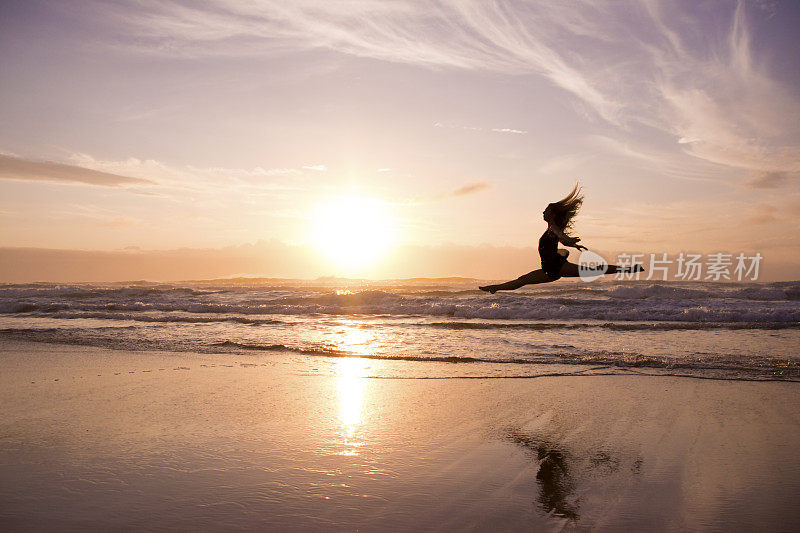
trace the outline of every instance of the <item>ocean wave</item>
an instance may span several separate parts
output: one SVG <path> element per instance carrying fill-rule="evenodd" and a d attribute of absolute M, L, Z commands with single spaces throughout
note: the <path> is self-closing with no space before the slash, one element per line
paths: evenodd
<path fill-rule="evenodd" d="M 653 284 L 645 286 L 616 286 L 605 292 L 607 296 L 617 299 L 657 299 L 680 300 L 729 299 L 759 301 L 791 301 L 800 299 L 800 287 L 795 286 L 785 287 L 746 287 L 742 288 L 725 286 L 717 287 L 690 288 L 683 286 L 676 286 L 661 284 Z"/>
<path fill-rule="evenodd" d="M 0 301 L 0 314 L 15 314 L 37 312 L 43 312 L 47 313 L 70 309 L 70 304 L 54 303 L 35 303 L 27 301 Z"/>
<path fill-rule="evenodd" d="M 284 344 L 267 344 L 245 343 L 227 340 L 220 342 L 214 342 L 207 345 L 213 349 L 219 348 L 228 349 L 250 351 L 285 351 L 308 355 L 346 356 L 351 355 L 346 352 L 329 347 L 324 346 L 310 347 L 303 347 L 291 346 Z"/>
<path fill-rule="evenodd" d="M 79 311 L 75 312 L 59 312 L 43 315 L 49 318 L 69 320 L 88 319 L 94 319 L 116 321 L 129 321 L 149 323 L 180 324 L 201 324 L 220 323 L 224 322 L 247 325 L 290 325 L 288 322 L 272 318 L 255 318 L 243 316 L 209 316 L 187 315 L 175 315 L 169 314 L 153 315 L 141 313 L 113 312 L 88 312 Z"/>
<path fill-rule="evenodd" d="M 185 297 L 190 296 L 201 296 L 221 292 L 217 290 L 198 289 L 187 287 L 177 287 L 166 285 L 114 287 L 87 285 L 8 285 L 0 286 L 0 298 L 59 298 L 69 300 L 74 300 L 98 298 L 123 298 L 127 299 L 136 298 L 171 296 Z"/>
<path fill-rule="evenodd" d="M 762 323 L 800 324 L 800 283 L 771 284 L 674 284 L 658 283 L 588 284 L 568 283 L 491 296 L 463 286 L 419 291 L 417 287 L 383 287 L 337 293 L 328 289 L 300 287 L 293 290 L 283 287 L 279 290 L 261 287 L 199 288 L 167 286 L 125 287 L 57 286 L 3 286 L 0 290 L 0 314 L 63 317 L 94 314 L 97 318 L 116 319 L 135 319 L 133 315 L 143 316 L 142 321 L 204 321 L 200 319 L 152 317 L 179 314 L 221 316 L 210 320 L 240 321 L 244 323 L 268 323 L 268 315 L 361 315 L 442 317 L 483 320 L 586 320 L 645 322 Z"/>
<path fill-rule="evenodd" d="M 269 323 L 269 315 L 354 315 L 447 317 L 461 319 L 504 320 L 580 320 L 654 322 L 755 323 L 800 323 L 800 308 L 793 302 L 734 302 L 653 300 L 630 300 L 626 302 L 563 302 L 515 296 L 492 300 L 484 298 L 460 299 L 417 299 L 405 297 L 383 297 L 379 300 L 337 300 L 332 297 L 328 301 L 285 304 L 248 303 L 138 302 L 124 303 L 104 302 L 94 305 L 59 303 L 8 302 L 0 304 L 0 313 L 61 318 L 77 317 L 116 319 L 133 319 L 145 321 L 205 321 L 198 318 L 194 319 L 170 317 L 169 313 L 183 313 L 209 316 L 208 321 L 238 321 L 244 323 Z M 161 318 L 151 318 L 160 313 Z"/>
<path fill-rule="evenodd" d="M 583 317 L 570 318 L 570 321 L 553 321 L 549 316 L 544 320 L 519 321 L 513 317 L 514 322 L 487 319 L 483 318 L 434 322 L 425 319 L 425 315 L 420 315 L 420 320 L 392 322 L 391 325 L 399 327 L 426 327 L 448 330 L 527 330 L 531 331 L 599 329 L 615 331 L 739 330 L 771 330 L 800 329 L 800 321 L 719 321 L 698 320 L 696 314 L 686 313 L 693 320 L 675 321 L 609 321 L 595 320 L 593 314 Z M 116 311 L 108 312 L 64 311 L 49 313 L 34 313 L 24 310 L 30 317 L 69 320 L 91 319 L 118 322 L 134 322 L 164 324 L 204 324 L 227 323 L 256 326 L 280 325 L 286 327 L 295 326 L 300 322 L 275 318 L 219 314 L 210 316 L 206 314 L 175 314 L 171 313 L 155 314 Z M 359 326 L 366 329 L 387 327 L 385 322 L 375 323 L 363 322 Z M 693 312 L 707 314 L 707 310 Z M 383 316 L 393 316 L 386 312 Z M 397 319 L 404 320 L 401 314 Z"/>
<path fill-rule="evenodd" d="M 533 330 L 537 331 L 566 329 L 573 330 L 583 330 L 590 328 L 605 329 L 615 331 L 664 331 L 687 330 L 767 330 L 800 329 L 800 323 L 796 322 L 627 322 L 512 322 L 465 322 L 454 321 L 450 322 L 432 322 L 415 324 L 420 326 L 454 330 Z"/>
<path fill-rule="evenodd" d="M 57 298 L 67 300 L 75 300 L 104 298 L 117 300 L 191 298 L 224 295 L 235 297 L 284 295 L 288 304 L 294 299 L 307 297 L 340 300 L 359 300 L 385 296 L 454 297 L 485 294 L 477 290 L 478 281 L 469 284 L 419 286 L 414 284 L 369 282 L 354 285 L 345 283 L 346 290 L 310 284 L 242 286 L 238 285 L 202 286 L 159 284 L 116 286 L 84 284 L 39 284 L 29 285 L 0 284 L 0 300 L 27 298 Z M 571 298 L 592 297 L 626 299 L 738 299 L 764 301 L 773 300 L 800 300 L 800 282 L 750 283 L 721 282 L 611 281 L 588 283 L 566 281 L 560 283 L 529 286 L 515 293 L 541 297 L 566 297 Z"/>
<path fill-rule="evenodd" d="M 521 364 L 530 363 L 530 360 L 518 358 L 514 359 L 472 357 L 468 356 L 417 356 L 395 355 L 375 354 L 350 352 L 324 346 L 303 347 L 280 344 L 271 344 L 263 345 L 251 343 L 243 343 L 231 341 L 225 341 L 211 344 L 211 348 L 225 348 L 248 351 L 283 351 L 313 356 L 357 358 L 366 359 L 402 361 L 461 363 L 492 363 L 505 364 L 510 363 Z"/>
<path fill-rule="evenodd" d="M 164 351 L 221 354 L 227 353 L 244 354 L 285 352 L 314 357 L 349 358 L 427 363 L 468 364 L 487 364 L 508 367 L 515 365 L 523 367 L 560 365 L 601 368 L 624 371 L 643 370 L 649 371 L 682 372 L 687 376 L 729 379 L 765 379 L 791 381 L 800 381 L 800 360 L 754 355 L 743 357 L 733 354 L 698 353 L 678 358 L 651 355 L 628 351 L 598 350 L 582 350 L 564 345 L 562 350 L 542 352 L 531 349 L 523 353 L 496 357 L 475 355 L 384 353 L 362 353 L 352 352 L 321 344 L 299 344 L 244 342 L 227 339 L 211 342 L 199 340 L 181 341 L 169 338 L 153 339 L 141 338 L 133 334 L 122 335 L 118 332 L 130 328 L 104 328 L 88 330 L 66 330 L 58 328 L 0 328 L 0 339 L 22 341 L 89 346 L 130 351 Z"/>

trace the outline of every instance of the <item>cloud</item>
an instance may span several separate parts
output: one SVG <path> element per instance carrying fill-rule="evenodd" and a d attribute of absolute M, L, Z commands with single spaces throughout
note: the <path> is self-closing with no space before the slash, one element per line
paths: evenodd
<path fill-rule="evenodd" d="M 800 104 L 782 85 L 772 80 L 764 69 L 765 62 L 753 62 L 752 44 L 744 2 L 739 2 L 731 14 L 726 39 L 719 39 L 721 45 L 707 50 L 699 49 L 689 52 L 685 44 L 691 37 L 682 38 L 677 31 L 667 29 L 667 15 L 656 9 L 651 13 L 662 34 L 671 36 L 672 46 L 652 50 L 649 55 L 658 67 L 654 85 L 658 115 L 651 115 L 654 125 L 675 135 L 686 153 L 700 159 L 752 171 L 800 171 L 800 152 L 796 135 L 796 121 L 800 113 Z"/>
<path fill-rule="evenodd" d="M 475 182 L 466 184 L 448 193 L 439 196 L 439 198 L 456 197 L 464 196 L 472 194 L 491 188 L 491 184 L 487 182 L 482 181 L 480 182 Z"/>
<path fill-rule="evenodd" d="M 521 134 L 524 135 L 529 133 L 528 131 L 508 128 L 494 128 L 486 129 L 481 127 L 461 125 L 447 124 L 439 122 L 435 122 L 434 127 L 465 130 L 472 131 L 487 131 L 501 133 Z"/>
<path fill-rule="evenodd" d="M 787 184 L 790 178 L 786 173 L 780 172 L 761 172 L 746 182 L 745 186 L 749 188 L 762 189 L 772 189 L 779 188 Z"/>
<path fill-rule="evenodd" d="M 746 224 L 761 225 L 776 221 L 779 219 L 775 216 L 776 210 L 774 206 L 766 204 L 760 204 L 750 209 L 750 214 L 745 219 Z"/>
<path fill-rule="evenodd" d="M 87 154 L 78 153 L 70 155 L 69 159 L 82 167 L 104 172 L 134 176 L 149 181 L 150 178 L 157 180 L 160 186 L 160 191 L 165 193 L 169 189 L 182 196 L 188 190 L 199 192 L 210 192 L 217 194 L 223 191 L 244 190 L 250 195 L 255 194 L 298 189 L 297 184 L 288 182 L 303 173 L 299 170 L 292 168 L 264 168 L 260 166 L 252 168 L 173 166 L 151 159 L 144 160 L 132 157 L 124 160 L 103 160 L 97 159 Z M 154 195 L 144 191 L 134 190 L 137 194 Z"/>
<path fill-rule="evenodd" d="M 519 134 L 524 135 L 530 133 L 528 132 L 529 131 L 506 128 L 492 128 L 491 131 L 493 132 L 506 133 Z"/>
<path fill-rule="evenodd" d="M 313 165 L 309 166 L 303 166 L 302 168 L 307 170 L 311 170 L 320 172 L 324 172 L 328 170 L 327 166 L 323 165 Z"/>
<path fill-rule="evenodd" d="M 535 2 L 466 0 L 412 1 L 355 0 L 345 3 L 316 0 L 265 0 L 254 4 L 219 0 L 196 5 L 168 1 L 104 5 L 100 8 L 114 17 L 128 46 L 151 53 L 196 57 L 219 56 L 267 56 L 296 51 L 319 50 L 437 69 L 458 69 L 520 75 L 538 74 L 574 97 L 574 104 L 626 132 L 633 124 L 656 128 L 673 136 L 679 149 L 691 157 L 749 171 L 800 171 L 800 150 L 795 135 L 800 103 L 764 70 L 770 61 L 754 60 L 748 16 L 770 19 L 780 7 L 776 4 L 714 3 L 712 16 L 696 5 L 653 0 L 634 4 L 617 2 Z M 497 132 L 523 134 L 524 130 L 493 128 Z"/>
<path fill-rule="evenodd" d="M 119 5 L 104 5 L 99 7 L 119 24 L 121 35 L 128 34 L 128 46 L 151 53 L 189 56 L 264 56 L 294 50 L 333 50 L 349 55 L 436 68 L 478 69 L 515 74 L 538 73 L 585 102 L 606 119 L 613 120 L 616 105 L 597 89 L 554 45 L 560 34 L 572 25 L 575 32 L 585 31 L 579 26 L 592 19 L 564 12 L 560 4 L 534 5 L 510 2 L 492 3 L 477 1 L 446 0 L 430 3 L 365 0 L 343 3 L 314 0 L 283 1 L 269 0 L 257 3 L 234 3 L 218 0 L 193 7 L 177 1 L 146 2 L 133 8 Z M 591 6 L 580 7 L 591 12 Z"/>
<path fill-rule="evenodd" d="M 111 187 L 134 185 L 156 185 L 152 180 L 126 176 L 87 168 L 80 166 L 51 162 L 37 162 L 0 154 L 0 179 L 28 181 L 39 181 L 77 183 Z"/>
<path fill-rule="evenodd" d="M 730 172 L 729 168 L 717 163 L 699 160 L 689 157 L 685 154 L 672 152 L 645 146 L 635 141 L 624 141 L 617 138 L 600 135 L 589 135 L 585 137 L 589 147 L 581 153 L 570 157 L 557 158 L 542 167 L 542 170 L 551 172 L 558 171 L 573 170 L 577 163 L 586 163 L 598 158 L 598 152 L 623 159 L 627 164 L 634 164 L 640 166 L 649 173 L 653 173 L 655 168 L 659 174 L 676 179 L 695 181 L 716 182 L 724 182 L 729 178 Z"/>

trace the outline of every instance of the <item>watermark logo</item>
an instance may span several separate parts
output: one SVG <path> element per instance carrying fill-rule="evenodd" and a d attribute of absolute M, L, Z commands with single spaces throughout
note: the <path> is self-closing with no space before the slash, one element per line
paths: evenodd
<path fill-rule="evenodd" d="M 608 262 L 600 255 L 594 252 L 587 250 L 583 250 L 578 258 L 579 276 L 583 281 L 590 282 L 603 276 L 608 270 Z"/>
<path fill-rule="evenodd" d="M 682 252 L 672 257 L 665 253 L 635 254 L 622 253 L 618 255 L 613 266 L 597 253 L 586 250 L 580 254 L 578 261 L 579 275 L 583 281 L 592 282 L 607 273 L 614 274 L 614 279 L 623 280 L 666 280 L 671 277 L 683 281 L 757 281 L 763 256 L 759 253 L 751 255 L 718 252 L 705 255 Z"/>

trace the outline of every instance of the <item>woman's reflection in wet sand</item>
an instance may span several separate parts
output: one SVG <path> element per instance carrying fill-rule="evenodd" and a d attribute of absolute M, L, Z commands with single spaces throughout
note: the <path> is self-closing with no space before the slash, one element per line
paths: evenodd
<path fill-rule="evenodd" d="M 549 442 L 523 433 L 517 430 L 509 430 L 506 436 L 509 440 L 521 446 L 536 457 L 539 464 L 539 470 L 536 477 L 541 489 L 537 500 L 545 512 L 554 514 L 577 522 L 579 518 L 579 506 L 574 497 L 575 487 L 575 482 L 570 472 L 567 453 L 557 447 L 555 443 Z"/>
<path fill-rule="evenodd" d="M 571 452 L 551 439 L 543 438 L 533 434 L 528 434 L 518 429 L 508 429 L 505 435 L 506 439 L 522 447 L 535 459 L 539 466 L 536 478 L 541 490 L 536 501 L 546 513 L 565 518 L 577 523 L 580 517 L 579 499 L 576 494 L 578 484 L 584 477 L 610 476 L 620 472 L 622 461 L 617 455 L 601 450 L 588 454 Z M 637 456 L 632 462 L 630 470 L 634 476 L 641 474 L 643 459 Z"/>

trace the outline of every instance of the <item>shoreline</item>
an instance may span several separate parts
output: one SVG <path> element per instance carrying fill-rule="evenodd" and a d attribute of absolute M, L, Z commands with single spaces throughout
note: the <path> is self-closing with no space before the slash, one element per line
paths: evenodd
<path fill-rule="evenodd" d="M 522 359 L 496 361 L 488 358 L 387 356 L 371 354 L 324 352 L 315 353 L 289 347 L 278 348 L 271 346 L 267 349 L 243 349 L 239 351 L 222 351 L 172 350 L 160 348 L 135 350 L 128 348 L 76 342 L 62 342 L 46 339 L 38 340 L 0 339 L 0 351 L 22 347 L 40 345 L 90 350 L 102 350 L 122 354 L 172 354 L 208 358 L 228 357 L 244 359 L 273 359 L 290 358 L 301 369 L 307 366 L 314 367 L 314 360 L 326 360 L 355 359 L 375 362 L 389 368 L 400 369 L 407 363 L 413 368 L 417 365 L 452 369 L 454 365 L 468 365 L 488 369 L 485 373 L 474 375 L 465 374 L 445 375 L 428 375 L 421 373 L 408 376 L 400 373 L 387 375 L 361 375 L 365 379 L 528 379 L 552 377 L 629 376 L 663 378 L 669 377 L 698 380 L 767 383 L 800 383 L 800 377 L 739 376 L 723 375 L 719 376 L 676 372 L 684 370 L 684 366 L 629 366 L 600 362 L 572 362 L 556 363 Z M 513 367 L 533 369 L 563 369 L 563 371 L 491 375 L 492 369 Z M 733 369 L 713 369 L 717 371 L 729 372 Z M 640 370 L 647 369 L 650 373 Z"/>

